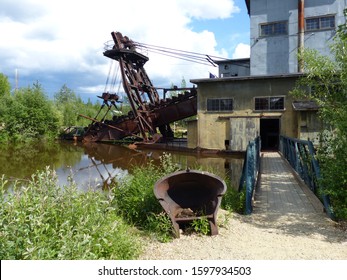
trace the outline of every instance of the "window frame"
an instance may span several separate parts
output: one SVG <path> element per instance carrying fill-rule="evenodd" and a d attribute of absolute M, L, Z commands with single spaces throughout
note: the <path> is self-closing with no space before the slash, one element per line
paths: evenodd
<path fill-rule="evenodd" d="M 316 31 L 333 30 L 336 28 L 336 16 L 335 14 L 331 14 L 329 15 L 325 15 L 310 17 L 305 18 L 305 31 L 307 32 Z M 333 19 L 334 26 L 332 28 L 331 26 L 327 27 L 322 27 L 322 23 L 323 19 L 327 19 L 325 18 Z M 318 27 L 316 28 L 308 28 L 308 20 L 317 20 L 318 22 Z M 331 23 L 330 20 L 329 22 Z"/>
<path fill-rule="evenodd" d="M 254 97 L 254 111 L 258 112 L 267 111 L 265 112 L 278 111 L 283 111 L 286 109 L 285 106 L 285 96 L 281 95 L 279 96 L 260 96 Z M 257 109 L 257 99 L 263 99 L 263 101 L 266 99 L 266 104 L 263 102 L 264 106 L 265 104 L 264 108 L 261 108 Z M 280 103 L 284 106 L 279 107 L 275 105 L 277 104 L 275 102 L 275 104 L 271 102 L 272 100 L 270 99 L 280 99 L 284 101 Z"/>
<path fill-rule="evenodd" d="M 206 98 L 206 112 L 213 112 L 211 113 L 218 112 L 233 112 L 234 110 L 234 98 Z M 231 108 L 232 106 L 231 110 L 227 107 L 230 106 L 230 105 L 226 105 L 226 109 L 224 109 L 222 108 L 223 104 L 220 102 L 224 100 L 231 101 Z M 209 106 L 209 101 L 218 102 L 217 108 L 212 108 L 211 110 L 211 106 Z"/>
<path fill-rule="evenodd" d="M 288 35 L 288 21 L 286 20 L 282 21 L 280 21 L 264 23 L 260 23 L 259 26 L 259 31 L 260 37 L 264 37 L 279 36 Z M 276 25 L 279 24 L 284 24 L 285 26 L 285 32 L 282 33 L 276 32 Z M 263 27 L 271 27 L 271 33 L 263 33 Z"/>

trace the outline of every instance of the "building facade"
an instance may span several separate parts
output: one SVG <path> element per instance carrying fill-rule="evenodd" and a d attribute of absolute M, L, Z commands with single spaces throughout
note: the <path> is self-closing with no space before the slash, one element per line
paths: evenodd
<path fill-rule="evenodd" d="M 300 65 L 298 61 L 298 54 L 301 48 L 306 48 L 317 49 L 322 55 L 330 55 L 329 45 L 332 41 L 336 31 L 337 26 L 345 23 L 344 10 L 347 5 L 347 0 L 288 0 L 284 1 L 274 0 L 246 0 L 250 18 L 250 33 L 251 59 L 250 75 L 269 75 L 301 72 Z"/>
<path fill-rule="evenodd" d="M 197 122 L 189 124 L 188 147 L 192 148 L 199 147 L 204 149 L 217 150 L 223 150 L 237 152 L 244 152 L 249 141 L 253 140 L 256 136 L 261 136 L 263 149 L 278 149 L 280 134 L 292 137 L 296 137 L 299 133 L 297 125 L 292 125 L 293 122 L 298 124 L 298 115 L 292 105 L 294 100 L 288 93 L 294 86 L 299 74 L 292 74 L 288 75 L 235 77 L 231 78 L 209 79 L 191 80 L 199 86 Z"/>
<path fill-rule="evenodd" d="M 310 101 L 296 100 L 290 94 L 298 78 L 303 75 L 298 55 L 299 51 L 304 48 L 311 48 L 316 49 L 324 55 L 330 55 L 329 44 L 332 40 L 338 26 L 346 21 L 342 12 L 346 8 L 347 0 L 246 0 L 251 23 L 250 42 L 251 46 L 250 65 L 250 71 L 242 72 L 247 68 L 237 60 L 227 60 L 219 62 L 219 79 L 195 79 L 190 81 L 198 86 L 197 120 L 188 123 L 188 147 L 220 151 L 228 151 L 241 152 L 245 151 L 247 144 L 257 136 L 261 137 L 263 149 L 278 149 L 279 143 L 279 135 L 283 135 L 318 142 L 318 136 L 322 127 L 317 115 L 318 107 Z M 248 62 L 244 59 L 242 63 Z"/>

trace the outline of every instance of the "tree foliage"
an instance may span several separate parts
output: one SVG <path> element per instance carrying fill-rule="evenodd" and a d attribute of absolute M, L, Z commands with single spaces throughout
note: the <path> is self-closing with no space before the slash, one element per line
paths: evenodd
<path fill-rule="evenodd" d="M 49 99 L 41 85 L 37 82 L 30 86 L 24 88 L 20 88 L 11 95 L 11 87 L 6 76 L 0 73 L 0 142 L 21 141 L 25 141 L 44 137 L 49 138 L 53 138 L 57 136 L 60 129 L 70 126 L 87 126 L 90 122 L 90 120 L 80 117 L 79 114 L 90 116 L 94 116 L 101 105 L 97 102 L 94 104 L 89 101 L 86 103 L 70 89 L 65 84 L 54 96 L 54 100 Z"/>
<path fill-rule="evenodd" d="M 292 93 L 298 97 L 313 100 L 320 106 L 319 114 L 325 125 L 324 131 L 321 134 L 321 146 L 319 147 L 318 154 L 322 175 L 322 179 L 321 183 L 326 192 L 330 197 L 333 209 L 337 218 L 343 219 L 347 219 L 347 112 L 347 28 L 345 24 L 339 27 L 331 47 L 332 58 L 320 55 L 316 50 L 305 50 L 303 53 L 304 67 L 306 75 L 300 79 Z"/>
<path fill-rule="evenodd" d="M 6 113 L 8 100 L 10 96 L 10 84 L 7 77 L 1 73 L 0 74 L 0 141 L 1 139 L 1 132 L 4 130 L 5 126 L 4 120 Z"/>
<path fill-rule="evenodd" d="M 0 73 L 0 98 L 2 98 L 6 96 L 9 96 L 10 94 L 11 87 L 9 81 L 8 83 L 8 79 L 4 74 Z"/>
<path fill-rule="evenodd" d="M 52 102 L 48 100 L 40 84 L 35 82 L 33 86 L 29 86 L 18 90 L 13 95 L 7 96 L 2 100 L 2 106 L 1 121 L 3 126 L 0 132 L 0 139 L 5 140 L 25 140 L 39 137 L 40 136 L 47 136 L 57 131 L 58 127 L 58 120 L 57 113 L 53 106 Z"/>

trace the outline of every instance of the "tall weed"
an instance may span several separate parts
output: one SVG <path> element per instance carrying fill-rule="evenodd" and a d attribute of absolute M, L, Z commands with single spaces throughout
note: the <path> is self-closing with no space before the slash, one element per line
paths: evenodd
<path fill-rule="evenodd" d="M 79 192 L 73 184 L 63 189 L 58 187 L 57 180 L 54 172 L 47 168 L 44 172 L 34 174 L 27 186 L 15 186 L 11 193 L 5 193 L 6 181 L 3 176 L 0 181 L 1 204 L 0 213 L 0 259 L 64 259 L 68 260 L 77 259 L 134 259 L 139 255 L 140 244 L 135 234 L 129 234 L 133 229 L 126 225 L 120 217 L 116 215 L 110 200 L 105 193 L 91 191 Z"/>
<path fill-rule="evenodd" d="M 171 221 L 169 224 L 169 217 L 164 213 L 162 208 L 154 195 L 153 188 L 157 180 L 163 176 L 175 171 L 178 171 L 178 167 L 173 163 L 171 155 L 164 153 L 160 159 L 161 165 L 158 167 L 151 163 L 145 166 L 135 167 L 133 170 L 133 175 L 127 177 L 124 181 L 113 187 L 112 191 L 114 196 L 114 202 L 113 206 L 117 209 L 117 213 L 123 217 L 128 222 L 139 228 L 157 235 L 157 238 L 162 241 L 167 241 L 171 239 L 172 233 Z"/>

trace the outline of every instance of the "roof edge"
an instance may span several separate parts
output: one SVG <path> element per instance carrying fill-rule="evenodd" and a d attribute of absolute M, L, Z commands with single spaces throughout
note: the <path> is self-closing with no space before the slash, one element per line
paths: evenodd
<path fill-rule="evenodd" d="M 263 75 L 243 76 L 236 76 L 220 78 L 211 78 L 195 79 L 191 79 L 190 82 L 194 84 L 204 83 L 221 82 L 235 81 L 252 80 L 276 79 L 287 78 L 298 78 L 306 75 L 303 73 L 290 73 L 288 74 L 268 75 Z"/>
<path fill-rule="evenodd" d="M 248 13 L 250 16 L 250 0 L 245 0 L 246 5 L 247 7 Z"/>

